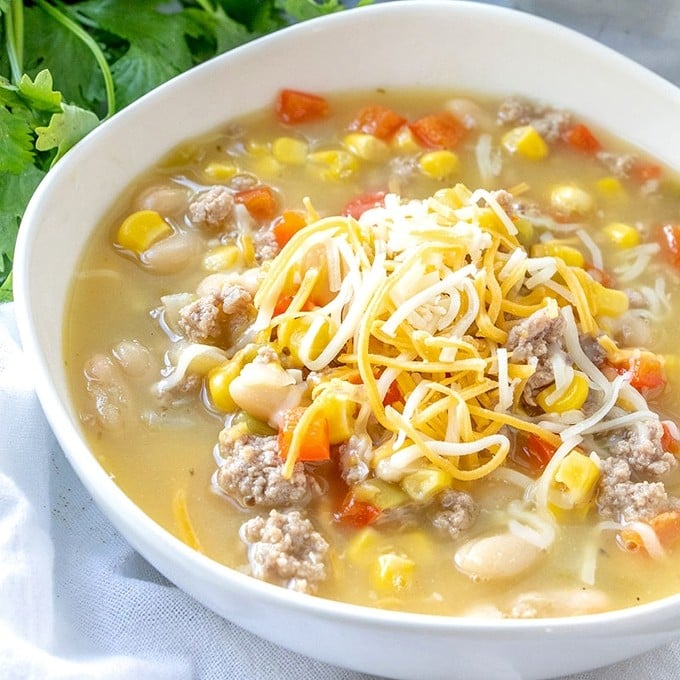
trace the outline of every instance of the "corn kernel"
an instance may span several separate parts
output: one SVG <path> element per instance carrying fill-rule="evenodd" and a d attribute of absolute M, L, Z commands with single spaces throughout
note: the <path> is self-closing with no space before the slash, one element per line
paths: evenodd
<path fill-rule="evenodd" d="M 264 156 L 269 154 L 270 148 L 268 143 L 261 142 L 254 140 L 248 140 L 245 144 L 245 149 L 251 156 L 260 157 Z"/>
<path fill-rule="evenodd" d="M 131 214 L 125 219 L 119 228 L 117 235 L 117 243 L 124 248 L 131 250 L 139 254 L 145 251 L 156 242 L 172 234 L 172 229 L 158 212 L 151 210 L 142 210 Z"/>
<path fill-rule="evenodd" d="M 581 188 L 572 184 L 563 184 L 552 188 L 550 199 L 551 205 L 557 214 L 564 218 L 573 219 L 586 215 L 592 211 L 595 205 L 592 197 L 588 192 Z"/>
<path fill-rule="evenodd" d="M 610 241 L 615 245 L 621 248 L 630 248 L 639 245 L 641 240 L 639 232 L 632 226 L 628 224 L 619 222 L 612 222 L 604 227 L 603 231 Z"/>
<path fill-rule="evenodd" d="M 284 320 L 277 328 L 277 348 L 279 352 L 287 356 L 290 367 L 302 368 L 304 363 L 300 353 L 301 346 L 315 319 L 311 316 L 307 315 L 302 317 Z M 313 360 L 317 358 L 330 341 L 335 331 L 330 319 L 323 317 L 323 322 L 318 325 L 315 336 L 305 343 L 309 358 Z"/>
<path fill-rule="evenodd" d="M 356 533 L 348 544 L 345 553 L 346 557 L 353 562 L 367 565 L 371 563 L 375 560 L 375 555 L 378 551 L 381 536 L 379 532 L 369 526 Z"/>
<path fill-rule="evenodd" d="M 237 239 L 237 246 L 241 253 L 244 261 L 248 265 L 253 265 L 255 262 L 255 246 L 252 237 L 248 234 L 240 234 Z"/>
<path fill-rule="evenodd" d="M 272 145 L 272 153 L 275 159 L 281 163 L 295 165 L 301 165 L 305 163 L 308 150 L 308 143 L 302 140 L 290 137 L 280 137 L 275 139 Z"/>
<path fill-rule="evenodd" d="M 415 562 L 408 558 L 392 553 L 389 553 L 379 556 L 377 562 L 373 580 L 375 586 L 381 590 L 385 590 L 395 592 L 399 592 L 407 589 L 411 586 L 413 579 L 413 573 L 415 569 Z"/>
<path fill-rule="evenodd" d="M 410 497 L 418 502 L 424 502 L 432 498 L 438 493 L 443 490 L 450 487 L 452 480 L 451 476 L 443 470 L 432 468 L 423 468 L 407 475 L 402 479 L 401 484 L 402 487 Z"/>
<path fill-rule="evenodd" d="M 240 171 L 235 165 L 217 162 L 210 162 L 204 169 L 204 174 L 214 181 L 225 181 L 230 179 Z"/>
<path fill-rule="evenodd" d="M 607 198 L 622 198 L 626 196 L 626 193 L 620 181 L 615 177 L 610 176 L 599 179 L 596 183 L 596 188 L 601 195 Z"/>
<path fill-rule="evenodd" d="M 211 249 L 206 254 L 203 259 L 203 268 L 212 272 L 219 272 L 228 270 L 233 268 L 240 264 L 242 260 L 242 254 L 238 247 L 234 245 L 222 245 Z"/>
<path fill-rule="evenodd" d="M 277 177 L 282 174 L 284 166 L 275 158 L 271 155 L 268 154 L 257 157 L 252 166 L 253 173 L 261 179 L 268 179 Z"/>
<path fill-rule="evenodd" d="M 549 147 L 539 133 L 530 125 L 513 128 L 503 136 L 501 142 L 504 147 L 511 153 L 516 153 L 530 160 L 540 160 L 546 157 L 549 153 Z"/>
<path fill-rule="evenodd" d="M 629 301 L 627 295 L 622 291 L 615 289 L 607 288 L 595 281 L 590 282 L 590 296 L 593 313 L 598 316 L 604 316 L 617 317 L 626 312 L 629 306 Z"/>
<path fill-rule="evenodd" d="M 308 159 L 313 165 L 320 166 L 320 174 L 321 178 L 327 181 L 335 181 L 345 179 L 350 177 L 357 171 L 359 166 L 358 159 L 352 154 L 345 150 L 339 149 L 334 150 L 326 150 L 314 152 L 308 155 Z"/>
<path fill-rule="evenodd" d="M 554 384 L 541 391 L 536 397 L 537 404 L 547 413 L 563 413 L 570 410 L 576 410 L 581 408 L 587 399 L 589 391 L 589 386 L 588 379 L 582 373 L 576 372 L 571 383 L 564 393 L 554 401 L 549 398 L 555 393 L 555 386 Z"/>
<path fill-rule="evenodd" d="M 573 266 L 583 268 L 585 264 L 585 260 L 583 255 L 577 248 L 554 241 L 547 241 L 547 242 L 536 244 L 531 248 L 532 257 L 537 257 L 548 256 L 562 259 L 568 266 Z"/>
<path fill-rule="evenodd" d="M 390 156 L 390 148 L 385 142 L 371 134 L 356 133 L 352 133 L 345 136 L 343 140 L 343 145 L 355 155 L 364 160 L 372 162 L 383 162 Z"/>
<path fill-rule="evenodd" d="M 533 238 L 534 234 L 534 229 L 532 223 L 528 220 L 524 218 L 520 218 L 513 221 L 518 231 L 518 237 L 522 242 L 526 243 L 530 242 Z"/>
<path fill-rule="evenodd" d="M 345 395 L 327 392 L 321 397 L 323 405 L 322 413 L 328 423 L 329 441 L 331 445 L 339 444 L 348 440 L 354 432 L 355 428 L 355 421 L 356 403 L 347 398 Z"/>
<path fill-rule="evenodd" d="M 391 145 L 397 152 L 409 154 L 416 153 L 422 149 L 422 148 L 408 126 L 402 126 L 395 134 L 391 141 Z"/>
<path fill-rule="evenodd" d="M 441 180 L 450 177 L 458 171 L 460 167 L 459 157 L 453 152 L 448 150 L 438 150 L 423 154 L 419 160 L 419 165 L 423 173 L 432 179 Z"/>
<path fill-rule="evenodd" d="M 241 369 L 241 365 L 239 361 L 230 360 L 219 366 L 213 369 L 208 373 L 207 386 L 208 395 L 213 406 L 219 410 L 225 412 L 231 412 L 237 410 L 237 405 L 231 397 L 229 390 L 230 386 L 233 381 L 240 373 Z"/>
<path fill-rule="evenodd" d="M 600 470 L 598 464 L 591 458 L 573 449 L 560 463 L 555 474 L 555 481 L 565 487 L 570 501 L 575 506 L 582 505 L 589 502 L 600 476 Z"/>
<path fill-rule="evenodd" d="M 415 530 L 400 535 L 398 541 L 398 547 L 404 551 L 406 555 L 411 555 L 417 557 L 419 563 L 430 561 L 438 558 L 439 553 L 436 545 L 431 537 L 426 532 L 419 530 Z"/>

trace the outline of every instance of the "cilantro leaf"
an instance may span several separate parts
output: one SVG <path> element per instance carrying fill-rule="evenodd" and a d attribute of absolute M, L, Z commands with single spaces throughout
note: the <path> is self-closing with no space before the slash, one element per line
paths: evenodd
<path fill-rule="evenodd" d="M 48 126 L 34 128 L 37 135 L 35 146 L 38 151 L 47 151 L 56 148 L 57 152 L 51 163 L 52 166 L 75 144 L 99 124 L 99 120 L 95 114 L 78 106 L 61 103 L 62 112 L 53 114 Z"/>
<path fill-rule="evenodd" d="M 337 0 L 322 0 L 318 2 L 314 0 L 276 0 L 275 5 L 289 15 L 295 20 L 302 21 L 341 11 L 344 6 Z"/>
<path fill-rule="evenodd" d="M 0 173 L 10 173 L 15 175 L 25 171 L 33 162 L 33 144 L 30 126 L 25 119 L 14 115 L 5 107 L 0 107 Z"/>
<path fill-rule="evenodd" d="M 52 112 L 59 111 L 62 99 L 61 93 L 53 90 L 53 82 L 52 75 L 49 70 L 45 69 L 37 74 L 34 81 L 27 74 L 23 74 L 18 86 L 18 91 L 28 103 L 34 108 L 39 110 Z"/>
<path fill-rule="evenodd" d="M 247 42 L 254 37 L 245 27 L 225 14 L 221 7 L 211 14 L 194 8 L 188 8 L 183 13 L 187 20 L 195 23 L 199 29 L 195 37 L 200 37 L 202 44 L 201 55 L 205 58 L 209 58 Z M 208 48 L 206 44 L 206 34 L 211 36 L 214 40 Z M 195 57 L 199 50 L 197 45 L 192 51 Z"/>

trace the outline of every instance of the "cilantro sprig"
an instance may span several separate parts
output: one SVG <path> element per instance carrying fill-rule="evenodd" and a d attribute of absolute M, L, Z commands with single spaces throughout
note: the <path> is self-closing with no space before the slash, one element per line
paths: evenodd
<path fill-rule="evenodd" d="M 286 25 L 342 10 L 347 5 L 370 5 L 372 0 L 344 3 L 339 0 L 101 0 L 0 0 L 0 214 L 0 301 L 12 299 L 12 265 L 15 242 L 26 205 L 43 177 L 68 150 L 101 122 L 152 89 L 198 63 Z"/>

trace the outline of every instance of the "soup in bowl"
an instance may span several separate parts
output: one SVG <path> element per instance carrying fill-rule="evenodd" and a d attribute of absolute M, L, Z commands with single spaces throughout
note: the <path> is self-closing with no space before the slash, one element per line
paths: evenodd
<path fill-rule="evenodd" d="M 460 677 L 486 677 L 491 670 L 541 678 L 606 663 L 670 639 L 675 619 L 680 521 L 674 332 L 680 221 L 674 123 L 679 94 L 668 84 L 585 38 L 522 14 L 462 3 L 401 3 L 353 12 L 300 26 L 216 60 L 162 88 L 124 112 L 77 147 L 40 189 L 26 215 L 17 267 L 22 331 L 41 368 L 39 391 L 50 420 L 76 470 L 120 531 L 163 573 L 213 609 L 272 640 L 337 663 L 399 677 L 448 676 L 451 649 L 460 660 Z M 350 634 L 358 653 L 349 660 L 333 641 Z M 551 45 L 539 67 L 522 46 Z M 543 655 L 526 654 L 546 631 Z M 364 39 L 378 26 L 383 35 L 377 46 Z M 655 127 L 642 129 L 638 121 L 653 112 Z M 416 57 L 405 46 L 427 42 Z"/>

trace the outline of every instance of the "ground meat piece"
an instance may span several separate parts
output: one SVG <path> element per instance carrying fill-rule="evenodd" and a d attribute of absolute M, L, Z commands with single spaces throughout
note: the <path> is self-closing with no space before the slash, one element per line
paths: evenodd
<path fill-rule="evenodd" d="M 595 337 L 586 334 L 582 334 L 579 339 L 583 351 L 593 364 L 599 367 L 603 364 L 607 356 L 607 354 Z"/>
<path fill-rule="evenodd" d="M 664 451 L 661 441 L 663 434 L 663 427 L 657 418 L 643 421 L 639 421 L 627 427 L 616 430 L 609 435 L 607 444 L 612 455 L 624 458 L 634 472 L 656 476 L 661 476 L 669 472 L 677 466 L 677 459 L 671 453 Z"/>
<path fill-rule="evenodd" d="M 596 154 L 596 158 L 609 170 L 615 175 L 620 178 L 627 178 L 630 174 L 637 162 L 637 158 L 631 154 L 621 154 L 604 151 L 600 151 Z"/>
<path fill-rule="evenodd" d="M 627 521 L 648 520 L 669 509 L 672 503 L 662 482 L 631 482 L 632 472 L 631 467 L 624 458 L 612 457 L 603 460 L 601 466 L 601 478 L 597 502 L 600 513 L 603 517 L 610 518 L 620 521 Z"/>
<path fill-rule="evenodd" d="M 524 401 L 530 406 L 537 407 L 536 397 L 542 390 L 554 382 L 555 378 L 552 368 L 546 364 L 539 363 L 533 375 L 528 379 L 522 394 Z"/>
<path fill-rule="evenodd" d="M 546 111 L 544 114 L 531 120 L 530 123 L 543 138 L 549 143 L 554 143 L 560 139 L 562 135 L 571 123 L 571 118 L 568 113 L 561 111 Z"/>
<path fill-rule="evenodd" d="M 206 227 L 214 230 L 223 229 L 228 225 L 234 206 L 234 200 L 232 194 L 227 187 L 221 185 L 217 185 L 212 187 L 207 191 L 201 193 L 193 200 L 189 206 L 189 217 L 194 224 L 201 227 Z"/>
<path fill-rule="evenodd" d="M 534 105 L 531 103 L 518 97 L 509 97 L 500 104 L 497 116 L 497 123 L 507 125 L 526 125 L 534 114 Z"/>
<path fill-rule="evenodd" d="M 558 140 L 564 131 L 571 124 L 571 116 L 566 112 L 553 110 L 543 106 L 532 103 L 517 97 L 510 97 L 502 102 L 499 108 L 497 116 L 497 122 L 502 125 L 531 125 L 547 142 L 552 143 Z"/>
<path fill-rule="evenodd" d="M 348 441 L 340 446 L 340 461 L 341 475 L 345 482 L 351 486 L 363 481 L 367 478 L 369 471 L 369 465 L 372 455 L 372 445 L 369 438 L 352 435 Z"/>
<path fill-rule="evenodd" d="M 440 530 L 448 533 L 451 538 L 455 538 L 461 532 L 469 528 L 474 522 L 478 514 L 479 510 L 471 495 L 465 492 L 449 490 L 441 494 L 439 501 L 441 508 L 434 516 L 432 522 L 435 527 Z"/>
<path fill-rule="evenodd" d="M 314 528 L 313 524 L 298 511 L 279 512 L 273 508 L 267 517 L 256 517 L 247 521 L 242 525 L 240 533 L 243 541 L 249 546 L 248 555 L 253 577 L 284 586 L 295 591 L 313 594 L 317 589 L 319 583 L 327 578 L 326 560 L 329 549 L 328 543 Z"/>
<path fill-rule="evenodd" d="M 246 435 L 233 440 L 227 428 L 220 433 L 218 447 L 224 461 L 218 468 L 215 479 L 219 489 L 242 505 L 248 507 L 304 507 L 319 490 L 317 482 L 305 472 L 304 464 L 297 462 L 290 479 L 285 479 L 283 475 L 284 463 L 279 454 L 277 437 Z"/>
<path fill-rule="evenodd" d="M 221 341 L 225 345 L 233 344 L 234 339 L 240 335 L 250 323 L 255 314 L 255 310 L 251 293 L 238 285 L 226 285 L 219 290 L 213 290 L 181 308 L 179 312 L 179 330 L 191 341 L 200 343 Z"/>
<path fill-rule="evenodd" d="M 641 292 L 633 288 L 629 288 L 624 291 L 628 299 L 630 309 L 645 309 L 649 307 L 649 302 L 647 298 Z"/>
<path fill-rule="evenodd" d="M 545 309 L 540 309 L 514 326 L 510 331 L 506 345 L 508 349 L 513 351 L 512 358 L 513 362 L 521 362 L 533 357 L 540 359 L 549 353 L 549 344 L 559 341 L 564 331 L 565 324 L 561 315 L 552 318 Z"/>
<path fill-rule="evenodd" d="M 258 262 L 262 262 L 273 259 L 278 253 L 280 249 L 273 232 L 269 228 L 264 228 L 253 232 L 253 240 L 255 251 L 255 256 Z"/>
<path fill-rule="evenodd" d="M 276 351 L 269 345 L 266 345 L 258 348 L 257 353 L 252 363 L 261 364 L 280 363 L 280 358 Z"/>

